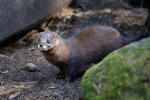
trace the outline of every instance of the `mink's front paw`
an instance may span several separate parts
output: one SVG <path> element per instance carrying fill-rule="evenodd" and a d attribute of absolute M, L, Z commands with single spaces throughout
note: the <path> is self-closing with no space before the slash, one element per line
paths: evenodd
<path fill-rule="evenodd" d="M 72 78 L 70 76 L 66 76 L 65 79 L 66 82 L 69 83 L 71 82 Z"/>
<path fill-rule="evenodd" d="M 57 73 L 56 75 L 56 79 L 65 79 L 65 74 L 63 73 Z"/>

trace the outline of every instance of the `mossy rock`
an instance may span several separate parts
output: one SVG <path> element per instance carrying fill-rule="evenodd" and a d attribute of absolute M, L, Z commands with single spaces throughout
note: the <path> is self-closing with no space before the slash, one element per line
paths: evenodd
<path fill-rule="evenodd" d="M 150 98 L 150 38 L 148 38 L 135 43 L 133 43 L 115 51 L 106 57 L 99 63 L 95 65 L 89 69 L 87 71 L 83 77 L 81 84 L 82 88 L 82 94 L 85 100 L 149 100 Z"/>

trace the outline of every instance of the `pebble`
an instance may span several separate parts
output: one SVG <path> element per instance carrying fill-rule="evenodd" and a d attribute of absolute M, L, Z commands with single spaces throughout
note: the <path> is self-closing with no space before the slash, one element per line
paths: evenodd
<path fill-rule="evenodd" d="M 28 63 L 25 67 L 25 69 L 29 72 L 36 72 L 38 69 L 36 65 L 32 63 Z"/>
<path fill-rule="evenodd" d="M 2 54 L 0 54 L 0 57 L 8 57 L 6 55 Z"/>
<path fill-rule="evenodd" d="M 18 93 L 14 93 L 16 94 L 11 94 L 8 98 L 8 100 L 16 100 L 16 97 L 20 94 Z"/>

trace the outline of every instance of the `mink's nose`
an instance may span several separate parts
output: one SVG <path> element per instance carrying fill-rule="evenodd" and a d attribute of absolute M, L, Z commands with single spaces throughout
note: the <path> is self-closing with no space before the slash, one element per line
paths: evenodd
<path fill-rule="evenodd" d="M 43 47 L 43 45 L 42 44 L 38 44 L 38 47 Z"/>
<path fill-rule="evenodd" d="M 41 44 L 38 46 L 43 47 L 43 45 Z"/>

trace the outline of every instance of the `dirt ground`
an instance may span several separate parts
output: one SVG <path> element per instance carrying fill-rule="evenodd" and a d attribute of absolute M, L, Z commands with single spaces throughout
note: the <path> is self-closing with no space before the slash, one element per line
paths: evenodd
<path fill-rule="evenodd" d="M 147 32 L 147 27 L 145 26 L 145 22 L 148 15 L 148 10 L 140 8 L 133 8 L 122 0 L 76 0 L 71 6 L 67 8 L 62 10 L 57 16 L 50 19 L 34 29 L 25 36 L 19 40 L 12 44 L 6 47 L 1 47 L 0 50 L 0 100 L 8 100 L 6 99 L 13 100 L 81 100 L 82 98 L 81 93 L 81 89 L 80 84 L 81 78 L 79 78 L 70 83 L 66 83 L 64 80 L 60 80 L 56 79 L 56 73 L 58 73 L 58 69 L 46 61 L 42 54 L 40 52 L 37 47 L 37 40 L 40 31 L 47 30 L 55 31 L 64 38 L 67 38 L 78 32 L 84 27 L 89 25 L 96 24 L 111 26 L 119 30 L 121 34 L 130 37 L 140 33 Z M 25 68 L 27 63 L 32 63 L 36 65 L 38 70 L 35 72 L 28 72 Z"/>

